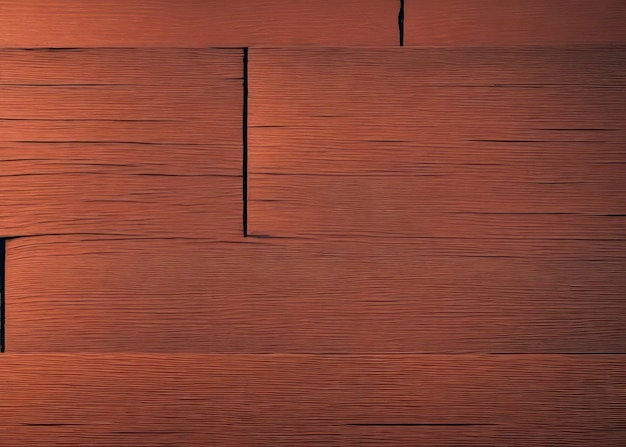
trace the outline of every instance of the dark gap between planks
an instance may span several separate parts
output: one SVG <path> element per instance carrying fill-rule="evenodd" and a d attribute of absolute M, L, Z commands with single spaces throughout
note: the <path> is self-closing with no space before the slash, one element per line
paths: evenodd
<path fill-rule="evenodd" d="M 5 352 L 5 276 L 6 254 L 6 239 L 2 238 L 0 241 L 0 352 Z"/>
<path fill-rule="evenodd" d="M 400 8 L 398 16 L 399 36 L 400 42 L 400 46 L 404 46 L 404 6 L 405 2 L 404 0 L 400 0 Z"/>
<path fill-rule="evenodd" d="M 248 237 L 248 51 L 248 47 L 243 47 L 243 113 L 242 134 L 243 152 L 242 173 L 243 183 L 242 187 L 243 205 L 243 236 Z"/>

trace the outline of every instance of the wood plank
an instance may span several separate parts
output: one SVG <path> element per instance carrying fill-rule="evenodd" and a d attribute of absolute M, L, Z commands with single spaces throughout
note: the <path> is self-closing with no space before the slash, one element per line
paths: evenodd
<path fill-rule="evenodd" d="M 224 47 L 306 45 L 346 46 L 365 45 L 386 45 L 395 46 L 399 45 L 398 12 L 401 4 L 396 0 L 338 0 L 312 3 L 281 0 L 250 0 L 235 2 L 182 0 L 174 3 L 168 0 L 142 0 L 129 2 L 124 0 L 104 0 L 91 5 L 79 0 L 63 0 L 52 3 L 42 0 L 15 1 L 1 0 L 0 5 L 0 47 L 193 47 L 220 46 Z"/>
<path fill-rule="evenodd" d="M 626 304 L 622 296 L 626 288 L 624 243 L 589 241 L 471 241 L 425 240 L 418 243 L 404 239 L 326 241 L 248 238 L 241 243 L 159 238 L 145 240 L 84 236 L 14 238 L 7 243 L 6 322 L 7 352 L 111 352 L 115 351 L 257 353 L 401 353 L 476 352 L 605 353 L 626 352 Z"/>
<path fill-rule="evenodd" d="M 211 117 L 219 125 L 227 127 L 235 116 L 241 121 L 243 58 L 242 50 L 208 49 L 147 49 L 143 50 L 123 49 L 47 51 L 1 50 L 0 61 L 4 64 L 0 81 L 3 93 L 0 98 L 3 119 L 92 120 L 169 120 L 202 119 L 206 123 L 209 109 L 223 109 L 223 115 L 215 113 Z"/>
<path fill-rule="evenodd" d="M 374 236 L 378 237 L 624 239 L 626 232 L 623 216 L 626 211 L 626 151 L 625 48 L 556 49 L 552 48 L 508 49 L 399 49 L 256 49 L 250 54 L 249 205 L 250 234 L 304 237 Z"/>
<path fill-rule="evenodd" d="M 626 423 L 624 408 L 625 356 L 538 356 L 443 355 L 421 356 L 196 355 L 121 354 L 101 355 L 71 354 L 21 355 L 6 354 L 0 357 L 0 374 L 3 378 L 3 403 L 0 410 L 4 441 L 14 445 L 49 446 L 52 438 L 56 444 L 102 446 L 118 445 L 157 446 L 179 444 L 204 447 L 208 443 L 221 446 L 366 445 L 386 446 L 415 445 L 460 446 L 513 445 L 588 446 L 621 447 Z"/>
<path fill-rule="evenodd" d="M 464 173 L 460 170 L 433 180 L 427 176 L 381 176 L 267 175 L 250 175 L 250 189 L 248 210 L 250 235 L 284 237 L 326 237 L 340 239 L 348 235 L 355 237 L 453 238 L 578 239 L 626 240 L 626 220 L 625 185 L 615 177 L 609 182 L 594 183 L 592 179 L 562 183 L 558 180 L 509 182 L 504 174 L 495 179 L 484 179 Z"/>
<path fill-rule="evenodd" d="M 5 87 L 15 84 L 29 86 L 37 85 L 88 84 L 112 84 L 156 86 L 165 85 L 171 88 L 178 82 L 183 93 L 193 87 L 216 91 L 221 89 L 219 82 L 243 76 L 243 51 L 238 49 L 198 48 L 100 48 L 96 49 L 82 48 L 59 48 L 53 49 L 39 48 L 3 48 L 0 52 L 0 60 L 2 67 L 0 74 L 0 83 Z"/>
<path fill-rule="evenodd" d="M 207 115 L 208 110 L 226 108 L 234 109 L 234 105 L 242 102 L 241 81 L 230 80 L 231 89 L 211 91 L 209 86 L 181 88 L 176 84 L 156 86 L 126 85 L 99 85 L 74 87 L 62 85 L 51 87 L 44 86 L 10 87 L 3 88 L 3 94 L 0 98 L 0 106 L 4 112 L 16 118 L 61 119 L 89 119 L 112 120 L 118 119 L 175 120 L 197 119 Z M 224 123 L 225 118 L 216 118 L 216 125 Z M 238 127 L 241 128 L 241 112 L 238 117 L 240 122 Z M 158 91 L 169 87 L 169 91 Z"/>
<path fill-rule="evenodd" d="M 242 51 L 210 49 L 186 50 L 151 49 L 147 50 L 100 49 L 75 51 L 34 51 L 0 50 L 2 66 L 0 105 L 0 161 L 3 165 L 0 186 L 5 194 L 0 212 L 0 235 L 9 237 L 36 234 L 87 233 L 171 237 L 240 237 L 242 231 L 241 180 L 242 150 Z"/>
<path fill-rule="evenodd" d="M 556 45 L 605 43 L 626 43 L 626 4 L 621 0 L 578 0 L 574 2 L 567 0 L 517 0 L 513 2 L 504 2 L 497 0 L 405 0 L 405 44 L 424 46 L 477 46 Z"/>

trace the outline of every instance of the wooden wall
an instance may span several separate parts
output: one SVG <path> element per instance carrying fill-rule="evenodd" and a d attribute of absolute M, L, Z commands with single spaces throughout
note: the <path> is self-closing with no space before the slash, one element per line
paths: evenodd
<path fill-rule="evenodd" d="M 0 1 L 0 237 L 6 246 L 3 286 L 5 352 L 0 355 L 0 446 L 443 446 L 623 446 L 626 441 L 626 75 L 626 3 L 620 0 L 463 0 L 207 1 L 127 0 Z"/>

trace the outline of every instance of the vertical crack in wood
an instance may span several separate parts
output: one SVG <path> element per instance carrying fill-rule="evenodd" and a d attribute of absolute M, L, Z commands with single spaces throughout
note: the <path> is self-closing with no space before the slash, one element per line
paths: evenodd
<path fill-rule="evenodd" d="M 242 188 L 243 202 L 243 236 L 248 237 L 248 51 L 248 47 L 244 47 L 243 50 L 243 126 L 242 124 L 243 152 L 242 174 L 243 182 Z"/>
<path fill-rule="evenodd" d="M 2 238 L 0 241 L 0 352 L 5 352 L 5 284 L 6 246 L 6 239 Z"/>
<path fill-rule="evenodd" d="M 404 0 L 400 0 L 400 8 L 398 16 L 399 34 L 400 42 L 400 46 L 404 46 L 404 5 L 405 1 Z"/>

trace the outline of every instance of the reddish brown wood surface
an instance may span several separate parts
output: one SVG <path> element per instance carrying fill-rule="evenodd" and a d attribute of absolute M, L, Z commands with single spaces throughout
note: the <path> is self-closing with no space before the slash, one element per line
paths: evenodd
<path fill-rule="evenodd" d="M 626 235 L 624 216 L 626 203 L 624 135 L 626 100 L 623 87 L 625 51 L 621 49 L 539 49 L 463 50 L 370 49 L 254 50 L 250 57 L 250 232 L 275 236 L 334 237 L 359 236 L 425 238 L 621 239 Z"/>
<path fill-rule="evenodd" d="M 86 3 L 81 0 L 66 0 L 51 2 L 44 0 L 12 1 L 2 0 L 0 6 L 0 47 L 205 47 L 209 46 L 238 47 L 259 45 L 272 46 L 315 45 L 335 46 L 380 45 L 397 46 L 399 42 L 398 17 L 400 0 L 337 0 L 329 1 L 241 0 L 235 1 L 199 0 L 107 0 Z"/>
<path fill-rule="evenodd" d="M 626 305 L 622 294 L 626 289 L 624 245 L 592 241 L 556 243 L 490 241 L 422 241 L 418 243 L 402 240 L 368 241 L 347 236 L 344 241 L 308 241 L 248 238 L 246 243 L 223 243 L 197 240 L 129 239 L 78 236 L 26 238 L 9 241 L 7 253 L 7 352 L 240 352 L 269 353 L 478 352 L 593 353 L 626 352 Z"/>
<path fill-rule="evenodd" d="M 605 43 L 609 44 L 626 43 L 626 3 L 621 0 L 519 0 L 512 1 L 491 0 L 405 0 L 405 40 L 407 45 L 471 47 L 477 46 L 500 47 L 519 45 L 559 45 Z"/>
<path fill-rule="evenodd" d="M 549 445 L 621 447 L 626 425 L 624 410 L 626 367 L 624 356 L 537 356 L 443 355 L 419 356 L 190 355 L 119 354 L 91 355 L 79 354 L 5 355 L 0 358 L 0 374 L 3 378 L 3 397 L 0 413 L 4 445 L 50 446 L 51 440 L 59 446 L 101 446 L 122 445 L 151 446 L 174 445 L 205 446 L 207 441 L 220 446 L 368 445 L 377 446 L 436 445 L 445 447 L 499 445 Z"/>
<path fill-rule="evenodd" d="M 6 240 L 6 353 L 0 354 L 0 446 L 399 446 L 555 446 L 622 447 L 626 438 L 626 308 L 625 139 L 626 119 L 626 5 L 621 0 L 471 0 L 405 0 L 405 47 L 399 49 L 398 0 L 283 1 L 58 0 L 0 1 L 0 104 L 0 236 Z M 242 236 L 244 75 L 244 46 L 248 46 L 248 214 L 251 237 Z"/>
<path fill-rule="evenodd" d="M 108 49 L 69 51 L 0 50 L 0 111 L 0 159 L 3 169 L 0 175 L 0 188 L 4 193 L 0 212 L 2 236 L 24 236 L 35 234 L 91 233 L 163 237 L 237 237 L 241 234 L 242 192 L 242 50 L 131 50 Z"/>

